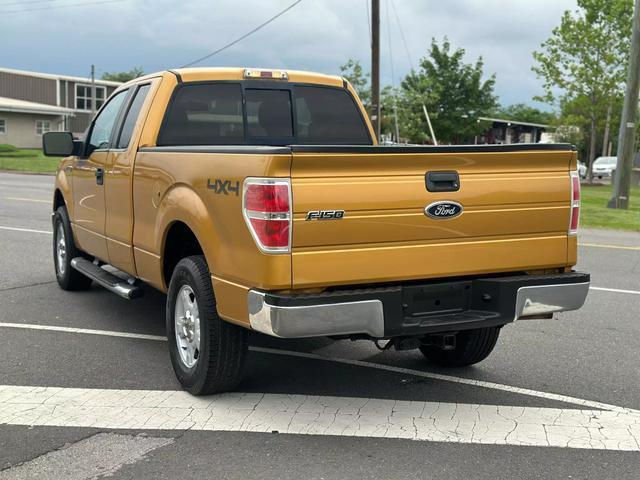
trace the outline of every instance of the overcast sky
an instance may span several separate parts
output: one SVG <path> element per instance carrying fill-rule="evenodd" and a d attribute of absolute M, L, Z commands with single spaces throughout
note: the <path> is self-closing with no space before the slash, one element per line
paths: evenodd
<path fill-rule="evenodd" d="M 137 65 L 150 72 L 183 65 L 216 49 L 253 28 L 290 4 L 294 0 L 124 0 L 115 2 L 91 0 L 0 0 L 0 66 L 53 73 L 87 76 L 93 62 L 98 72 L 127 70 Z M 448 36 L 453 46 L 466 49 L 468 62 L 481 56 L 485 59 L 485 74 L 497 74 L 496 92 L 504 105 L 520 102 L 534 104 L 531 97 L 540 92 L 540 82 L 531 71 L 532 53 L 559 22 L 562 11 L 576 8 L 576 0 L 393 0 L 408 44 L 410 60 L 407 55 L 390 0 L 381 0 L 382 18 L 382 82 L 387 84 L 393 81 L 388 43 L 390 37 L 396 83 L 427 51 L 432 36 L 438 39 Z M 370 62 L 367 0 L 302 0 L 304 1 L 263 29 L 222 53 L 200 64 L 204 66 L 265 66 L 339 73 L 339 66 L 351 58 L 359 59 L 368 70 Z"/>

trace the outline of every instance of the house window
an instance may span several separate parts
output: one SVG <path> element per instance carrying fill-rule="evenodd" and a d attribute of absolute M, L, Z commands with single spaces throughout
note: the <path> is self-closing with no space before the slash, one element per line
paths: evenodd
<path fill-rule="evenodd" d="M 6 134 L 6 120 L 4 119 L 0 119 L 0 134 Z"/>
<path fill-rule="evenodd" d="M 76 109 L 85 110 L 92 110 L 92 87 L 89 85 L 76 84 L 75 91 L 75 103 Z M 95 86 L 96 104 L 96 111 L 103 105 L 106 98 L 106 87 L 102 86 Z"/>
<path fill-rule="evenodd" d="M 36 123 L 36 134 L 38 135 L 42 135 L 47 132 L 51 131 L 50 124 L 50 122 L 45 120 L 37 120 Z"/>

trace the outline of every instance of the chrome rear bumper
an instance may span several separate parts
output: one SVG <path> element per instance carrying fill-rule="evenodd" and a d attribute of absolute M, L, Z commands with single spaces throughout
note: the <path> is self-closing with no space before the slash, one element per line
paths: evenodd
<path fill-rule="evenodd" d="M 286 338 L 297 338 L 353 334 L 367 334 L 373 337 L 384 337 L 384 323 L 383 306 L 381 300 L 370 300 L 301 306 L 278 306 L 267 303 L 264 292 L 250 290 L 248 296 L 249 316 L 252 329 L 272 336 Z"/>
<path fill-rule="evenodd" d="M 583 283 L 558 284 L 531 286 L 520 287 L 517 292 L 516 304 L 515 321 L 524 317 L 552 314 L 558 312 L 576 310 L 582 307 L 586 299 L 589 289 L 590 282 L 581 282 Z"/>
<path fill-rule="evenodd" d="M 252 329 L 275 337 L 294 338 L 325 336 L 364 335 L 375 338 L 387 338 L 399 336 L 409 336 L 503 325 L 521 319 L 543 318 L 553 313 L 578 309 L 584 304 L 589 288 L 589 274 L 573 272 L 565 274 L 529 276 L 525 275 L 438 282 L 352 290 L 342 290 L 320 294 L 286 295 L 250 290 L 248 294 L 249 321 Z"/>

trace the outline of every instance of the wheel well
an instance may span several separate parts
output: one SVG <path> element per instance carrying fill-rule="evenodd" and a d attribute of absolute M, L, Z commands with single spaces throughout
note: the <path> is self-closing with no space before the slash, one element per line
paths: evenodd
<path fill-rule="evenodd" d="M 195 255 L 203 255 L 203 250 L 195 235 L 187 225 L 181 222 L 175 222 L 170 227 L 166 237 L 163 255 L 163 275 L 166 287 L 169 285 L 173 271 L 180 260 L 188 256 Z"/>
<path fill-rule="evenodd" d="M 60 207 L 65 205 L 65 202 L 62 194 L 60 190 L 56 189 L 54 195 L 53 210 L 55 211 Z"/>

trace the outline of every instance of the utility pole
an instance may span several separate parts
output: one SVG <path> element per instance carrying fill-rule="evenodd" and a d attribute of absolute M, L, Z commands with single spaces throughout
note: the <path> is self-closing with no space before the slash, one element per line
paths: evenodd
<path fill-rule="evenodd" d="M 371 118 L 376 139 L 380 139 L 380 48 L 380 0 L 372 0 L 372 26 L 371 30 L 372 34 L 371 57 Z"/>
<path fill-rule="evenodd" d="M 634 156 L 635 134 L 640 84 L 640 0 L 636 0 L 634 8 L 632 31 L 631 48 L 627 73 L 627 83 L 624 103 L 619 132 L 617 162 L 613 195 L 606 206 L 613 208 L 628 209 L 632 168 Z"/>
<path fill-rule="evenodd" d="M 423 102 L 422 104 L 423 112 L 425 116 L 428 126 L 431 138 L 435 146 L 438 146 L 438 144 L 430 119 L 426 106 Z"/>
<path fill-rule="evenodd" d="M 95 77 L 95 66 L 91 64 L 91 108 L 92 116 L 95 115 L 96 109 L 96 98 Z"/>

